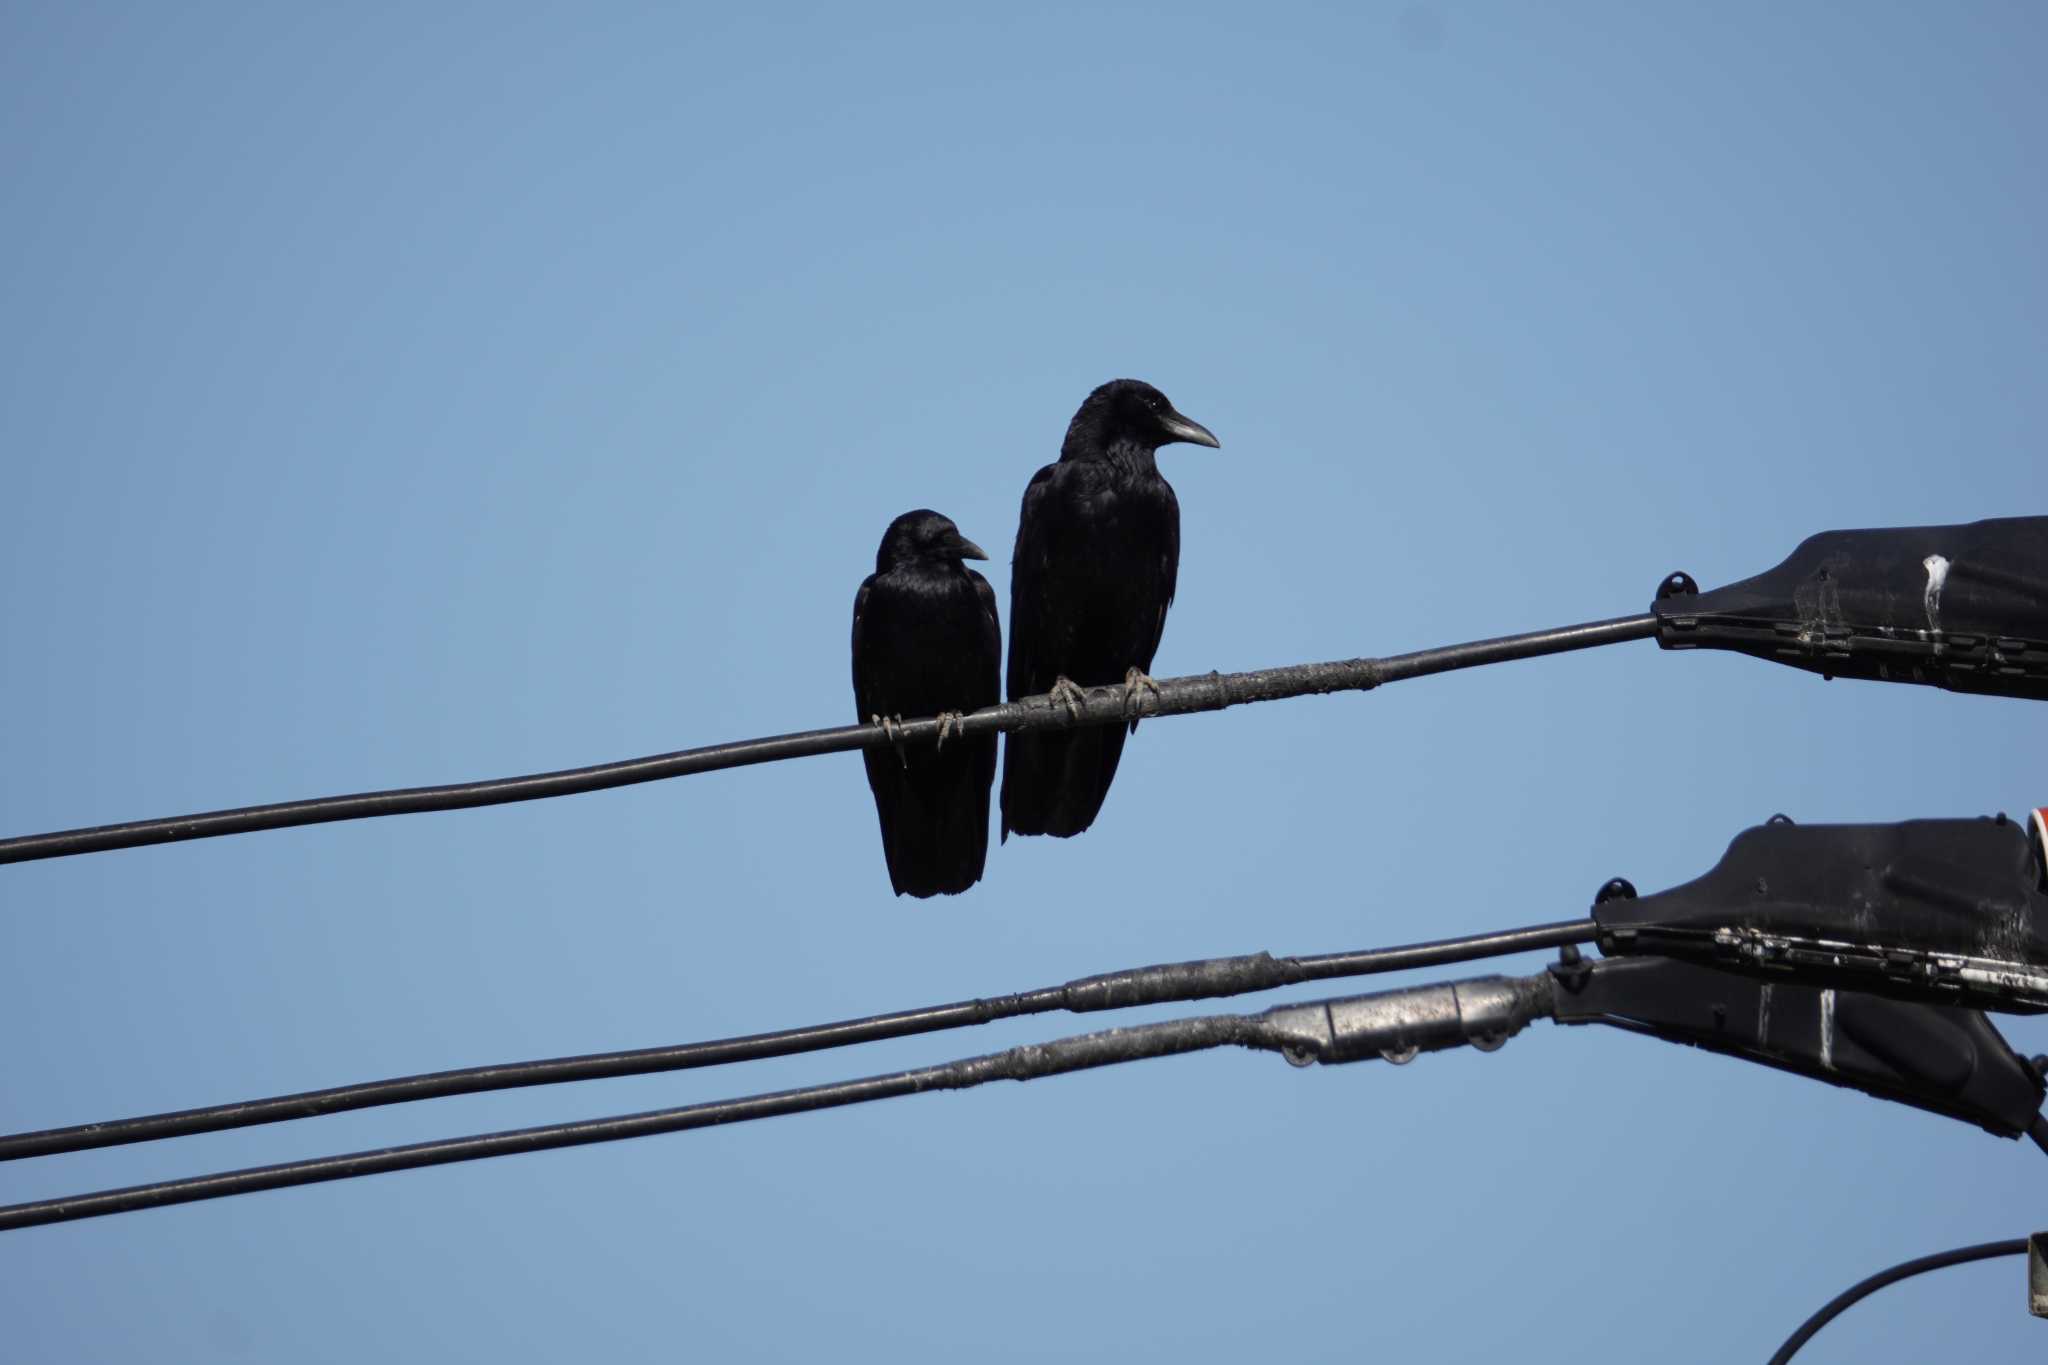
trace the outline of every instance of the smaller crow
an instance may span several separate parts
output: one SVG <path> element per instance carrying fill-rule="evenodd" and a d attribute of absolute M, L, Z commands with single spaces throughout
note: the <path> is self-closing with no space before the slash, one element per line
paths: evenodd
<path fill-rule="evenodd" d="M 874 796 L 891 883 L 896 893 L 922 897 L 963 892 L 981 878 L 984 868 L 997 744 L 995 733 L 946 741 L 945 728 L 961 715 L 998 702 L 1001 638 L 995 595 L 985 579 L 962 562 L 989 558 L 938 512 L 920 508 L 895 518 L 881 540 L 875 572 L 862 583 L 856 599 L 852 635 L 852 678 L 858 718 L 890 726 L 906 717 L 940 716 L 942 731 L 937 745 L 863 750 L 868 782 Z"/>

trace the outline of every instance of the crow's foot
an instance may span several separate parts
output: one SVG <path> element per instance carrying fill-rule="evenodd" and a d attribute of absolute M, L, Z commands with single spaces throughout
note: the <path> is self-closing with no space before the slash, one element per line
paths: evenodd
<path fill-rule="evenodd" d="M 870 722 L 881 727 L 887 740 L 895 749 L 902 765 L 907 768 L 907 758 L 899 732 L 903 723 L 902 716 L 887 717 L 880 715 L 871 715 Z"/>
<path fill-rule="evenodd" d="M 1124 712 L 1127 720 L 1135 720 L 1143 714 L 1139 698 L 1141 692 L 1149 691 L 1156 702 L 1164 700 L 1161 690 L 1153 679 L 1134 665 L 1127 670 L 1124 682 L 1125 693 Z"/>
<path fill-rule="evenodd" d="M 962 714 L 957 712 L 941 711 L 936 718 L 938 725 L 936 748 L 942 750 L 944 744 L 949 736 L 962 733 Z"/>
<path fill-rule="evenodd" d="M 1064 706 L 1071 722 L 1080 718 L 1082 708 L 1086 700 L 1086 694 L 1079 686 L 1063 675 L 1058 675 L 1049 691 L 1049 696 L 1053 704 Z"/>

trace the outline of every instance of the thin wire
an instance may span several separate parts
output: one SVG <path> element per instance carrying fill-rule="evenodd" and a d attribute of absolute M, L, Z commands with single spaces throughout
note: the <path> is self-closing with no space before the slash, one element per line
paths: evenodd
<path fill-rule="evenodd" d="M 1013 994 L 722 1040 L 443 1071 L 133 1118 L 0 1136 L 0 1160 L 14 1160 L 218 1131 L 432 1098 L 574 1081 L 673 1071 L 804 1053 L 1063 1010 L 1077 1013 L 1232 996 L 1306 982 L 1440 965 L 1595 941 L 1598 924 L 1590 918 L 1398 947 L 1337 954 L 1276 958 L 1265 953 L 1134 968 Z"/>
<path fill-rule="evenodd" d="M 936 717 L 905 721 L 888 736 L 880 726 L 867 724 L 792 733 L 560 771 L 465 783 L 318 798 L 0 839 L 0 864 L 328 822 L 468 808 L 563 796 L 778 760 L 937 739 Z M 1233 705 L 1349 690 L 1365 691 L 1391 682 L 1482 665 L 1649 638 L 1657 634 L 1657 617 L 1645 614 L 1389 656 L 1166 679 L 1128 699 L 1122 685 L 1092 688 L 1073 713 L 1044 694 L 981 709 L 964 718 L 951 733 L 963 735 L 1108 724 L 1136 715 L 1150 718 L 1219 710 Z"/>
<path fill-rule="evenodd" d="M 0 1207 L 0 1231 L 388 1172 L 674 1132 L 842 1106 L 939 1089 L 963 1089 L 996 1080 L 1023 1080 L 1230 1045 L 1278 1050 L 1296 1035 L 1277 1031 L 1260 1016 L 1218 1015 L 1102 1031 L 916 1069 L 853 1080 L 628 1115 L 542 1126 L 292 1162 Z"/>
<path fill-rule="evenodd" d="M 2027 1243 L 2024 1238 L 1965 1247 L 1908 1261 L 1865 1279 L 1831 1300 L 1802 1324 L 1771 1357 L 1767 1365 L 1786 1365 L 1800 1348 L 1833 1319 L 1865 1297 L 1893 1283 L 1929 1271 L 1979 1260 L 2027 1253 Z"/>

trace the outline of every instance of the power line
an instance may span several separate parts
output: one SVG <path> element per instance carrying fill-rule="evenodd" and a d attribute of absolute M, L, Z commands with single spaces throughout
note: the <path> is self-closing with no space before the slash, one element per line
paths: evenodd
<path fill-rule="evenodd" d="M 434 1141 L 207 1175 L 0 1207 L 0 1231 L 254 1192 L 472 1160 L 676 1132 L 848 1105 L 933 1090 L 969 1088 L 997 1080 L 1025 1080 L 1231 1045 L 1280 1052 L 1298 1064 L 1363 1060 L 1384 1055 L 1405 1060 L 1419 1052 L 1475 1042 L 1490 1050 L 1550 1009 L 1549 977 L 1541 973 L 1523 979 L 1494 977 L 1413 987 L 1366 996 L 1279 1006 L 1257 1015 L 1214 1015 L 1106 1030 L 885 1075 L 661 1110 Z"/>
<path fill-rule="evenodd" d="M 938 738 L 939 720 L 932 716 L 890 726 L 893 736 L 874 723 L 791 733 L 559 771 L 465 783 L 333 796 L 0 839 L 0 864 L 346 820 L 471 808 L 570 795 L 767 762 L 904 743 L 926 743 Z M 1092 688 L 1073 713 L 1043 694 L 975 711 L 951 730 L 958 735 L 1119 723 L 1133 714 L 1150 718 L 1220 710 L 1233 705 L 1341 691 L 1365 691 L 1402 679 L 1655 637 L 1659 619 L 1652 613 L 1387 656 L 1158 680 L 1156 692 L 1141 690 L 1128 700 L 1122 685 Z"/>
<path fill-rule="evenodd" d="M 1569 958 L 1556 968 L 1519 978 L 1492 976 L 1278 1006 L 1257 1014 L 1207 1016 L 1102 1031 L 901 1072 L 654 1111 L 407 1145 L 205 1175 L 0 1207 L 0 1231 L 366 1175 L 687 1130 L 840 1106 L 937 1089 L 962 1089 L 1001 1079 L 1022 1080 L 1229 1045 L 1282 1052 L 1292 1064 L 1336 1064 L 1381 1058 L 1403 1063 L 1421 1052 L 1470 1045 L 1492 1052 L 1535 1019 L 1560 1017 L 1559 990 L 1569 988 L 1557 973 L 1575 965 Z M 1835 1312 L 1889 1279 L 1882 1278 L 1849 1294 L 1803 1329 L 1808 1337 Z M 1115 974 L 1081 983 L 1104 982 L 1110 994 L 1131 974 Z M 1917 1271 L 1902 1267 L 1891 1278 Z"/>
<path fill-rule="evenodd" d="M 1217 1017 L 1155 1024 L 1068 1039 L 1036 1047 L 849 1081 L 629 1115 L 407 1145 L 0 1207 L 0 1231 L 367 1175 L 661 1134 L 854 1104 L 937 1089 L 961 1088 L 997 1079 L 1023 1079 L 1247 1041 L 1253 1035 L 1241 1017 Z"/>
<path fill-rule="evenodd" d="M 797 1054 L 1062 1010 L 1077 1013 L 1232 996 L 1307 982 L 1442 965 L 1593 941 L 1598 928 L 1591 918 L 1404 946 L 1337 954 L 1276 958 L 1266 953 L 1139 967 L 1002 996 L 714 1041 L 450 1070 L 147 1116 L 0 1136 L 0 1160 L 16 1160 L 292 1120 L 410 1101 L 565 1082 L 674 1071 Z"/>
<path fill-rule="evenodd" d="M 1795 1353 L 1820 1330 L 1849 1307 L 1880 1289 L 1904 1279 L 1933 1270 L 1985 1259 L 2027 1254 L 2027 1242 L 2024 1238 L 1964 1247 L 1907 1261 L 1859 1282 L 1826 1304 L 1797 1329 L 1770 1359 L 1767 1365 L 1786 1365 Z"/>

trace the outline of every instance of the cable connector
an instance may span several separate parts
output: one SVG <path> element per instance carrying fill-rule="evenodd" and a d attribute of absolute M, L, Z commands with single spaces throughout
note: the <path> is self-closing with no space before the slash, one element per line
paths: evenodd
<path fill-rule="evenodd" d="M 1289 1062 L 1302 1066 L 1379 1059 L 1402 1065 L 1424 1052 L 1469 1045 L 1484 1051 L 1496 1050 L 1534 1019 L 1547 1017 L 1552 1009 L 1547 976 L 1541 974 L 1520 978 L 1492 976 L 1442 983 L 1272 1009 L 1259 1017 Z"/>

